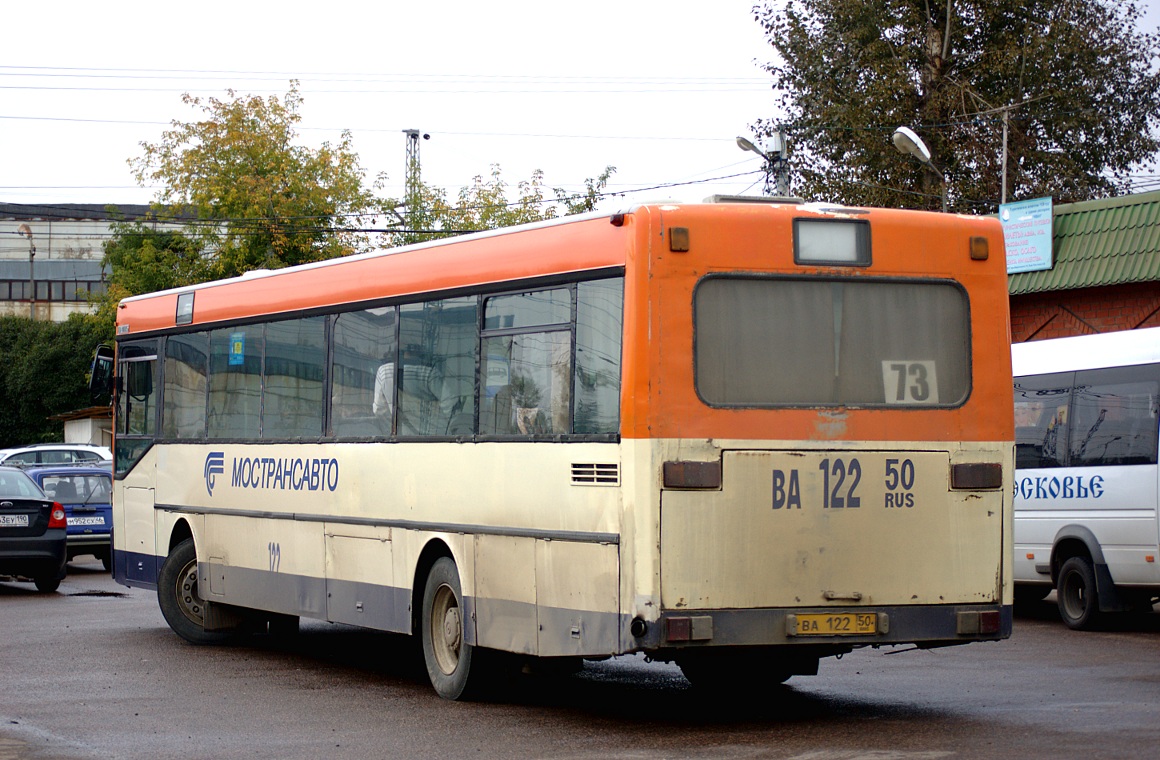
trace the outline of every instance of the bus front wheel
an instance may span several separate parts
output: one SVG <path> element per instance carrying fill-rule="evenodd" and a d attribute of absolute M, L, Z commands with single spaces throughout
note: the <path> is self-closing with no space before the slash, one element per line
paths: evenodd
<path fill-rule="evenodd" d="M 436 561 L 429 572 L 424 588 L 421 619 L 421 635 L 424 660 L 431 683 L 441 697 L 454 700 L 469 697 L 479 681 L 478 673 L 473 679 L 472 668 L 476 653 L 476 648 L 465 641 L 465 611 L 459 577 L 454 561 L 446 556 Z"/>
<path fill-rule="evenodd" d="M 211 644 L 226 641 L 232 634 L 221 631 L 205 631 L 204 624 L 205 602 L 198 590 L 196 549 L 193 539 L 186 539 L 173 548 L 162 564 L 158 577 L 157 589 L 159 605 L 163 615 L 170 627 L 182 638 L 194 644 Z"/>
<path fill-rule="evenodd" d="M 1068 627 L 1077 630 L 1090 630 L 1095 626 L 1099 617 L 1099 603 L 1094 571 L 1091 562 L 1085 558 L 1076 556 L 1066 560 L 1060 570 L 1056 585 L 1058 608 L 1062 619 Z"/>

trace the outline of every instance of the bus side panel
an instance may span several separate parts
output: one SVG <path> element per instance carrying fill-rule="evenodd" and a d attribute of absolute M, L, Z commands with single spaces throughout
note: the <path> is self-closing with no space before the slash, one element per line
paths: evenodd
<path fill-rule="evenodd" d="M 1036 571 L 1050 564 L 1052 551 L 1061 533 L 1076 527 L 1086 528 L 1095 538 L 1116 585 L 1160 585 L 1160 564 L 1145 558 L 1160 554 L 1160 523 L 1157 510 L 1159 469 L 1155 464 L 1077 468 L 1021 469 L 1016 474 L 1016 546 L 1017 580 L 1023 582 L 1050 582 L 1051 575 Z"/>
<path fill-rule="evenodd" d="M 204 544 L 199 547 L 199 585 L 204 599 L 249 608 L 325 619 L 327 612 L 323 523 L 211 514 L 206 516 L 206 532 Z"/>
<path fill-rule="evenodd" d="M 538 618 L 538 655 L 547 656 L 608 654 L 617 650 L 620 630 L 627 627 L 628 621 L 618 614 L 619 554 L 617 545 L 578 542 L 536 540 L 536 590 Z"/>
<path fill-rule="evenodd" d="M 481 646 L 507 651 L 528 654 L 537 654 L 537 629 L 535 540 L 531 538 L 508 536 L 480 535 L 475 538 L 475 588 L 470 594 L 473 598 L 476 612 L 477 643 Z"/>
<path fill-rule="evenodd" d="M 390 527 L 326 524 L 324 533 L 326 552 L 326 619 L 333 621 L 404 633 L 410 633 L 410 585 L 397 582 L 394 576 L 394 550 L 393 531 Z"/>
<path fill-rule="evenodd" d="M 475 562 L 476 584 L 473 595 L 479 646 L 538 656 L 568 656 L 609 654 L 617 649 L 621 627 L 628 626 L 618 611 L 619 591 L 619 557 L 617 545 L 519 537 L 482 535 L 475 537 Z"/>

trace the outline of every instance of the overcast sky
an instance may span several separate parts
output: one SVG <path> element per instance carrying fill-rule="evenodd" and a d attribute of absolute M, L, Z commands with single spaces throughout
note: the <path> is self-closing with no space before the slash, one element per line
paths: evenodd
<path fill-rule="evenodd" d="M 755 120 L 777 116 L 767 74 L 759 67 L 773 55 L 752 12 L 753 0 L 587 0 L 583 2 L 432 0 L 282 4 L 208 0 L 196 3 L 68 2 L 5 4 L 4 42 L 0 49 L 0 202 L 148 203 L 154 190 L 135 186 L 126 160 L 141 154 L 140 141 L 156 142 L 170 120 L 194 120 L 200 113 L 181 103 L 181 93 L 223 97 L 227 88 L 251 94 L 285 94 L 290 78 L 299 78 L 304 99 L 300 142 L 316 147 L 348 128 L 367 175 L 388 173 L 384 196 L 400 197 L 404 179 L 406 128 L 432 135 L 420 145 L 424 180 L 454 192 L 496 163 L 512 185 L 542 168 L 547 186 L 578 190 L 608 164 L 617 167 L 609 188 L 626 194 L 601 208 L 657 199 L 699 200 L 714 193 L 761 192 L 761 159 L 734 144 Z M 1153 27 L 1160 14 L 1149 8 Z"/>

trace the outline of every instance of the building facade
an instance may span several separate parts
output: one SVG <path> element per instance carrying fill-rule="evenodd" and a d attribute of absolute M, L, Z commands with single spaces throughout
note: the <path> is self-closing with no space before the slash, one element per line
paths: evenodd
<path fill-rule="evenodd" d="M 116 219 L 129 220 L 143 218 L 149 210 L 148 205 L 128 205 L 115 208 L 92 204 L 0 204 L 0 315 L 30 316 L 38 320 L 65 321 L 71 313 L 94 311 L 89 296 L 104 294 L 109 272 L 103 267 L 104 243 L 112 233 L 111 224 Z"/>

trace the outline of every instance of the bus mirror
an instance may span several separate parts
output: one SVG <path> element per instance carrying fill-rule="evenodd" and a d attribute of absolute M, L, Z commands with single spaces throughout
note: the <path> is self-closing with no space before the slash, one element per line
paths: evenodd
<path fill-rule="evenodd" d="M 91 365 L 89 386 L 91 398 L 94 402 L 106 396 L 110 396 L 113 388 L 113 369 L 114 365 L 113 350 L 110 346 L 102 344 L 97 347 Z"/>

